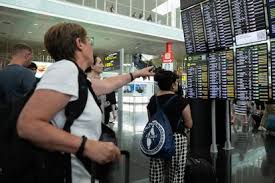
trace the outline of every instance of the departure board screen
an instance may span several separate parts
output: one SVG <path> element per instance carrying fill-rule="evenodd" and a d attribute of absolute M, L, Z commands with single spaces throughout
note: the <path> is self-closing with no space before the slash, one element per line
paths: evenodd
<path fill-rule="evenodd" d="M 264 6 L 264 1 L 262 0 L 231 0 L 233 18 L 233 22 L 234 26 L 235 36 L 247 33 L 261 30 L 266 29 L 265 15 Z"/>
<path fill-rule="evenodd" d="M 271 81 L 272 95 L 272 99 L 275 100 L 275 42 L 271 42 Z"/>
<path fill-rule="evenodd" d="M 197 4 L 205 0 L 182 0 L 180 1 L 181 7 L 181 9 L 184 9 Z"/>
<path fill-rule="evenodd" d="M 227 50 L 229 51 L 225 51 L 209 53 L 208 60 L 209 84 L 209 98 L 214 99 L 221 99 L 234 98 L 234 63 L 233 50 Z"/>
<path fill-rule="evenodd" d="M 188 54 L 196 53 L 199 52 L 203 52 L 207 51 L 206 45 L 206 41 L 204 31 L 203 21 L 202 17 L 201 8 L 200 6 L 196 6 L 194 7 L 184 11 L 182 11 L 182 22 L 185 40 L 186 50 Z"/>
<path fill-rule="evenodd" d="M 231 23 L 230 16 L 229 8 L 229 4 L 227 0 L 212 0 L 205 3 L 203 3 L 203 14 L 205 23 L 206 31 L 206 36 L 209 50 L 213 50 L 223 48 L 228 48 L 232 46 L 233 46 L 233 39 Z"/>
<path fill-rule="evenodd" d="M 188 57 L 187 66 L 187 97 L 190 98 L 195 98 L 208 99 L 208 71 L 207 66 L 206 55 L 194 55 L 196 56 L 192 56 Z"/>
<path fill-rule="evenodd" d="M 262 44 L 248 47 L 238 48 L 236 52 L 236 98 L 240 100 L 254 100 L 267 101 L 269 96 L 268 91 L 269 87 L 268 86 L 268 53 L 267 44 Z"/>
<path fill-rule="evenodd" d="M 266 1 L 268 2 L 268 12 L 269 24 L 270 36 L 271 38 L 275 38 L 275 0 L 270 0 Z"/>

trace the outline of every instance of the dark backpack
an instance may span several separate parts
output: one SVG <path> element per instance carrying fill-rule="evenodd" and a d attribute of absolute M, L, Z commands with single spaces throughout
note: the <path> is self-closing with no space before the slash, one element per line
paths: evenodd
<path fill-rule="evenodd" d="M 51 152 L 36 147 L 27 141 L 19 137 L 16 130 L 16 125 L 19 115 L 25 104 L 33 93 L 34 89 L 25 96 L 25 97 L 13 99 L 9 106 L 0 106 L 0 115 L 4 114 L 6 117 L 1 118 L 0 129 L 2 129 L 0 135 L 0 183 L 12 183 L 16 182 L 25 183 L 71 183 L 71 156 L 69 153 Z M 95 95 L 91 87 L 91 83 L 86 78 L 86 74 L 75 64 L 77 67 L 79 72 L 78 76 L 79 96 L 78 100 L 69 102 L 65 109 L 66 121 L 63 129 L 68 132 L 70 132 L 70 128 L 74 120 L 80 116 L 85 108 L 88 96 L 88 88 L 97 102 Z M 5 112 L 10 111 L 8 114 Z"/>
<path fill-rule="evenodd" d="M 177 95 L 176 95 L 172 97 L 162 106 L 160 106 L 156 96 L 156 101 L 157 111 L 149 120 L 149 121 L 146 125 L 143 132 L 140 143 L 140 148 L 143 153 L 147 156 L 155 158 L 160 158 L 168 160 L 170 160 L 175 153 L 176 148 L 175 146 L 175 142 L 172 129 L 169 121 L 166 115 L 163 110 L 164 109 L 169 105 L 172 100 L 178 97 Z M 179 119 L 178 126 L 179 126 L 180 121 Z"/>

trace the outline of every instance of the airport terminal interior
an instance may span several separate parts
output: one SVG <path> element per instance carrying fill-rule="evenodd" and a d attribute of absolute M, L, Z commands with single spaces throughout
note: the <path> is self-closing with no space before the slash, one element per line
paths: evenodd
<path fill-rule="evenodd" d="M 33 50 L 33 61 L 37 66 L 36 77 L 40 78 L 55 61 L 51 58 L 44 46 L 44 34 L 52 25 L 62 22 L 73 22 L 81 25 L 87 30 L 88 36 L 93 44 L 94 53 L 102 58 L 104 65 L 104 71 L 100 77 L 104 78 L 131 72 L 149 66 L 174 71 L 179 75 L 182 91 L 182 95 L 190 104 L 193 122 L 193 128 L 185 131 L 188 137 L 188 157 L 205 159 L 211 164 L 215 172 L 215 183 L 275 183 L 275 124 L 275 114 L 271 113 L 275 98 L 275 2 L 271 0 L 96 0 L 0 0 L 0 72 L 9 62 L 10 49 L 17 43 L 25 43 L 31 46 Z M 130 83 L 115 91 L 117 104 L 115 113 L 116 119 L 112 113 L 108 124 L 116 133 L 119 148 L 129 152 L 129 167 L 125 163 L 125 156 L 112 171 L 112 183 L 149 183 L 149 159 L 140 151 L 140 140 L 145 126 L 148 121 L 147 108 L 150 99 L 157 91 L 154 77 L 148 79 L 138 78 Z"/>

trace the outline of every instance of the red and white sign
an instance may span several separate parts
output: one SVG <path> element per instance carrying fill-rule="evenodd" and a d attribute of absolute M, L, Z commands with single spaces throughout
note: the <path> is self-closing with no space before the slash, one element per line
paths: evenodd
<path fill-rule="evenodd" d="M 163 69 L 173 71 L 173 64 L 174 58 L 174 54 L 172 49 L 173 43 L 169 42 L 167 42 L 166 45 L 166 51 L 162 56 L 162 64 L 163 62 L 162 67 Z"/>

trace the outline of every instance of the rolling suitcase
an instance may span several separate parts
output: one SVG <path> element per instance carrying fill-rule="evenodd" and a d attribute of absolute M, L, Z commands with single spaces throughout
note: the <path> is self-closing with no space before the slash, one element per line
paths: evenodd
<path fill-rule="evenodd" d="M 216 176 L 214 168 L 207 160 L 200 158 L 193 158 L 191 157 L 187 159 L 187 161 L 185 171 L 185 183 L 199 183 L 203 181 L 203 182 L 216 183 Z"/>

